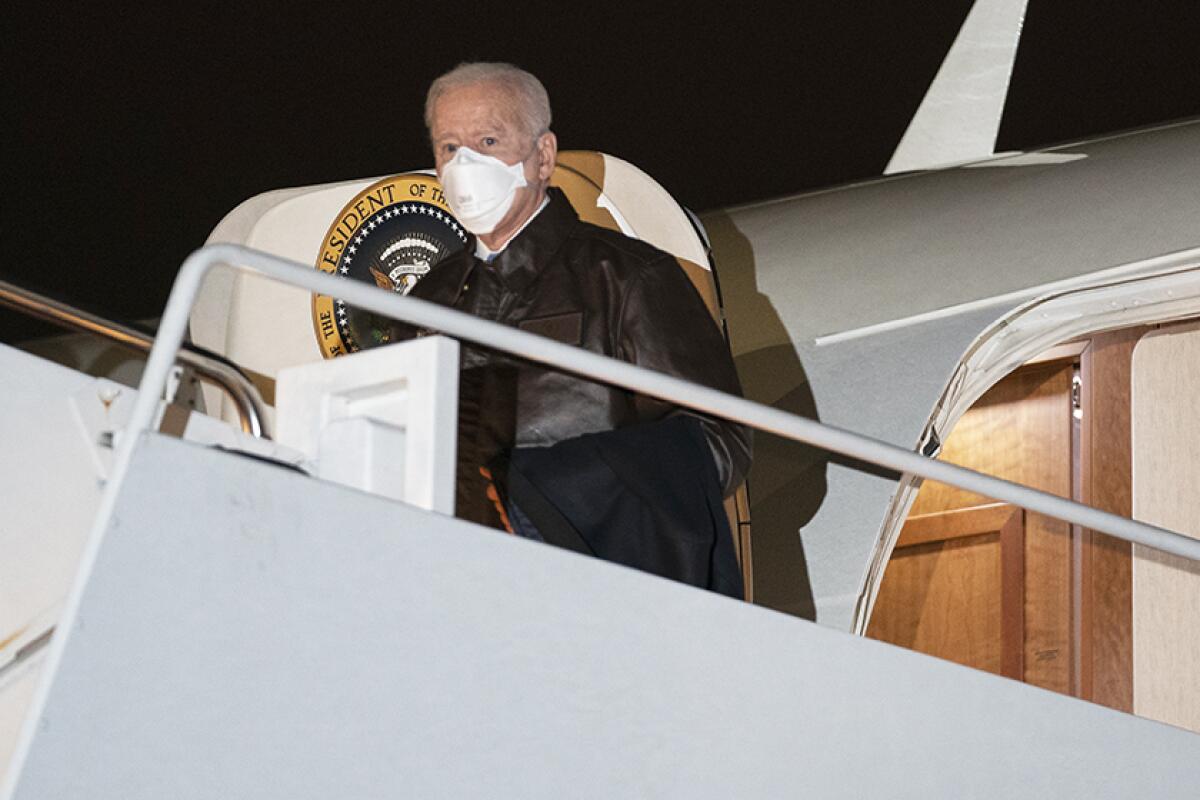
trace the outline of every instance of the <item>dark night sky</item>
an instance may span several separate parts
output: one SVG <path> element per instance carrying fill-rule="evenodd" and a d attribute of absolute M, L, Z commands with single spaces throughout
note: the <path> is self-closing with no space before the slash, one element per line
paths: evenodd
<path fill-rule="evenodd" d="M 156 317 L 180 262 L 236 204 L 260 191 L 389 173 L 429 165 L 421 116 L 424 91 L 432 78 L 462 60 L 510 60 L 540 75 L 550 92 L 561 147 L 607 151 L 639 165 L 693 210 L 702 210 L 880 174 L 971 5 L 970 0 L 784 3 L 736 3 L 710 13 L 696 4 L 661 2 L 618 13 L 611 4 L 383 3 L 272 7 L 226 3 L 155 4 L 126 10 L 94 3 L 72 11 L 51 2 L 23 12 L 9 8 L 5 37 L 5 168 L 2 228 L 7 254 L 0 276 L 121 318 Z M 1195 0 L 1129 2 L 1125 0 L 1030 0 L 998 149 L 1019 149 L 1200 114 L 1200 15 Z M 43 331 L 0 308 L 0 338 L 11 340 Z"/>

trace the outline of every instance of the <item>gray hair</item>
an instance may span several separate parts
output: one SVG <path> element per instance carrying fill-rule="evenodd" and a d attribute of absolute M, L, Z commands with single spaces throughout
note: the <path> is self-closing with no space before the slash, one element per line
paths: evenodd
<path fill-rule="evenodd" d="M 517 106 L 514 110 L 516 117 L 531 138 L 535 138 L 550 130 L 551 112 L 548 95 L 543 85 L 534 75 L 511 64 L 492 62 L 469 62 L 460 64 L 453 69 L 434 80 L 428 91 L 425 106 L 425 123 L 428 130 L 432 132 L 432 115 L 436 101 L 449 90 L 480 83 L 497 83 L 509 91 L 517 102 Z"/>

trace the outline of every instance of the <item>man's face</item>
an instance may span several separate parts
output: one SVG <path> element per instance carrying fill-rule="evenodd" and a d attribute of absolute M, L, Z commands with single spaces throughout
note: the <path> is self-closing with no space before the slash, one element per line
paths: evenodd
<path fill-rule="evenodd" d="M 450 89 L 440 96 L 432 109 L 430 134 L 439 178 L 459 147 L 467 147 L 481 154 L 495 157 L 507 165 L 522 163 L 527 186 L 518 189 L 512 206 L 490 234 L 481 235 L 481 240 L 489 246 L 505 242 L 536 209 L 543 198 L 556 162 L 557 144 L 554 134 L 548 132 L 536 137 L 524 129 L 513 109 L 517 103 L 504 86 L 493 83 L 480 83 Z"/>
<path fill-rule="evenodd" d="M 493 156 L 510 165 L 523 161 L 526 179 L 532 188 L 547 181 L 554 167 L 553 134 L 544 134 L 535 140 L 521 125 L 512 109 L 516 102 L 504 86 L 491 83 L 480 83 L 454 88 L 444 93 L 435 103 L 431 117 L 431 136 L 437 173 L 441 176 L 444 165 L 453 158 L 458 147 L 465 146 L 481 154 Z"/>

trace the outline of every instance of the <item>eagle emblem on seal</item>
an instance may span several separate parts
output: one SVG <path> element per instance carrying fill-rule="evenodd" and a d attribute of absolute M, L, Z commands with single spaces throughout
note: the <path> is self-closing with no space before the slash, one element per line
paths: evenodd
<path fill-rule="evenodd" d="M 317 261 L 317 268 L 343 278 L 365 281 L 405 296 L 441 261 L 464 247 L 469 236 L 449 211 L 435 176 L 423 174 L 407 174 L 384 179 L 363 190 L 344 207 L 330 227 Z M 392 342 L 393 321 L 352 306 L 333 296 L 313 295 L 313 326 L 323 357 L 330 358 Z"/>

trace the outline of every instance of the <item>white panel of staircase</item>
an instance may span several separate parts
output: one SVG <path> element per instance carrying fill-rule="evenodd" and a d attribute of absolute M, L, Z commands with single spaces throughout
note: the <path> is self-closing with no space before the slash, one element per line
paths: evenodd
<path fill-rule="evenodd" d="M 150 434 L 139 443 L 75 620 L 69 621 L 57 672 L 35 720 L 14 797 L 172 798 L 485 797 L 875 797 L 1186 797 L 1200 784 L 1199 736 L 635 572 L 315 480 L 293 472 Z"/>
<path fill-rule="evenodd" d="M 285 368 L 279 371 L 276 388 L 276 440 L 303 453 L 321 477 L 428 509 L 453 515 L 455 481 L 458 402 L 459 343 L 445 336 L 426 336 L 325 361 Z"/>
<path fill-rule="evenodd" d="M 0 344 L 0 437 L 4 455 L 0 462 L 0 667 L 11 659 L 12 649 L 44 633 L 34 624 L 58 604 L 69 587 L 81 549 L 97 507 L 112 450 L 96 443 L 101 432 L 123 425 L 135 391 L 101 379 L 96 379 Z"/>

